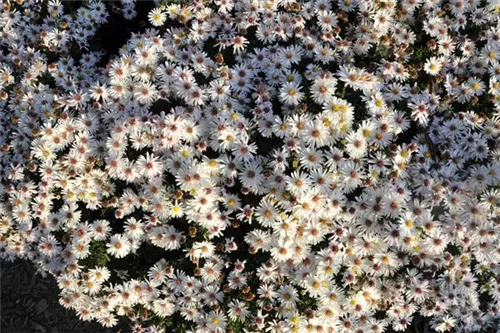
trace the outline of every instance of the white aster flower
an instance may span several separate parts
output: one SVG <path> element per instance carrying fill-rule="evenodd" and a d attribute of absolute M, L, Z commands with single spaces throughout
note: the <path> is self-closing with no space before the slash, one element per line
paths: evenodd
<path fill-rule="evenodd" d="M 435 76 L 441 71 L 443 64 L 443 60 L 437 57 L 430 57 L 426 62 L 424 66 L 424 71 L 428 74 L 434 76 Z"/>
<path fill-rule="evenodd" d="M 281 87 L 280 92 L 280 100 L 284 103 L 290 105 L 298 105 L 304 96 L 304 93 L 300 91 L 300 85 L 296 82 L 287 82 Z"/>
<path fill-rule="evenodd" d="M 129 252 L 130 250 L 130 244 L 128 238 L 124 237 L 125 236 L 118 234 L 114 234 L 116 235 L 111 236 L 110 241 L 107 245 L 107 252 L 117 258 L 122 258 L 126 256 Z"/>
<path fill-rule="evenodd" d="M 159 8 L 155 8 L 149 13 L 148 18 L 150 23 L 154 26 L 161 26 L 165 23 L 166 19 L 167 18 L 165 13 Z"/>

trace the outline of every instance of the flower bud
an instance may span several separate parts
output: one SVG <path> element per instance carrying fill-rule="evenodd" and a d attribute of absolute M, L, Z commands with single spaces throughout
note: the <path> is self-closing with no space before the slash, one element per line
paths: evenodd
<path fill-rule="evenodd" d="M 247 294 L 250 292 L 251 288 L 247 285 L 245 285 L 242 289 L 242 293 Z"/>

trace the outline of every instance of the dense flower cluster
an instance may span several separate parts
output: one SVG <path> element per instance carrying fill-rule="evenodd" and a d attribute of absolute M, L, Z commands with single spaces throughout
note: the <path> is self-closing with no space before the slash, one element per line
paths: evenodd
<path fill-rule="evenodd" d="M 103 53 L 91 51 L 92 38 L 108 18 L 110 5 L 95 0 L 70 11 L 58 0 L 46 3 L 20 0 L 5 4 L 1 13 L 0 124 L 0 259 L 27 258 L 58 279 L 62 305 L 76 310 L 81 318 L 114 327 L 121 315 L 138 321 L 134 332 L 146 332 L 139 323 L 147 312 L 159 318 L 175 318 L 189 332 L 362 332 L 405 331 L 416 317 L 427 317 L 435 331 L 476 331 L 498 323 L 500 306 L 499 204 L 500 200 L 500 8 L 487 1 L 467 0 L 343 0 L 333 1 L 259 0 L 171 1 L 152 10 L 146 18 L 153 27 L 134 35 L 107 64 L 102 64 Z M 124 17 L 134 18 L 136 3 L 122 0 Z M 108 256 L 104 264 L 88 264 L 99 247 Z M 154 260 L 139 276 L 126 262 L 142 263 Z"/>

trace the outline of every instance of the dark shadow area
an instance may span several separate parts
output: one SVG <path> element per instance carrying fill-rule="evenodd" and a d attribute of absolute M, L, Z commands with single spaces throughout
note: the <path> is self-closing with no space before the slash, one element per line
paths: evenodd
<path fill-rule="evenodd" d="M 122 16 L 120 2 L 108 1 L 110 2 L 105 2 L 109 13 L 108 22 L 99 27 L 95 35 L 93 44 L 91 48 L 95 51 L 104 51 L 106 52 L 97 66 L 105 66 L 113 56 L 118 55 L 120 48 L 125 45 L 132 35 L 132 33 L 142 33 L 148 28 L 153 27 L 147 22 L 148 14 L 155 6 L 154 1 L 140 1 L 136 3 L 137 17 L 131 20 L 127 20 Z"/>
<path fill-rule="evenodd" d="M 67 310 L 59 304 L 59 289 L 55 280 L 52 276 L 43 277 L 36 273 L 36 269 L 28 262 L 19 260 L 12 263 L 0 262 L 0 274 L 1 286 L 0 303 L 1 307 L 0 316 L 0 333 L 7 333 L 119 333 L 128 333 L 123 329 L 116 328 L 108 329 L 103 327 L 95 321 L 89 322 L 80 321 L 74 311 Z"/>

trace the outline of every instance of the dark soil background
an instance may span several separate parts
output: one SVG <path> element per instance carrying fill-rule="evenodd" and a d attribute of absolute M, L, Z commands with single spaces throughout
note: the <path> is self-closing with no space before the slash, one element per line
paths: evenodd
<path fill-rule="evenodd" d="M 7 333 L 117 333 L 121 331 L 114 329 L 106 329 L 96 322 L 85 322 L 78 319 L 76 312 L 65 309 L 59 303 L 59 291 L 56 280 L 51 276 L 44 278 L 36 273 L 36 269 L 28 262 L 19 260 L 13 263 L 0 262 L 0 280 L 1 284 L 0 303 L 0 333 Z"/>

